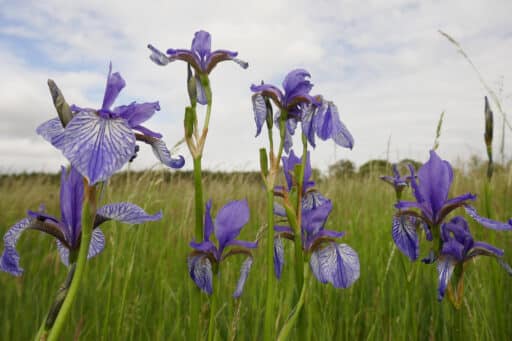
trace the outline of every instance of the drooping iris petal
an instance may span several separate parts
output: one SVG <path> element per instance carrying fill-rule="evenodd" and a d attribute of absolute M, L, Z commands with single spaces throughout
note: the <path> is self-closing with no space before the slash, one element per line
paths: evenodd
<path fill-rule="evenodd" d="M 196 97 L 197 102 L 201 104 L 202 105 L 206 105 L 207 103 L 206 91 L 198 75 L 196 73 L 195 78 L 196 89 L 196 93 L 197 99 Z"/>
<path fill-rule="evenodd" d="M 277 278 L 280 279 L 284 265 L 284 246 L 282 240 L 283 239 L 279 236 L 275 238 L 274 239 L 274 251 L 273 255 L 274 267 L 274 271 Z"/>
<path fill-rule="evenodd" d="M 315 122 L 314 127 L 316 128 L 316 132 L 320 139 L 325 140 L 332 138 L 335 143 L 342 147 L 353 149 L 354 140 L 351 134 L 341 120 L 340 120 L 338 111 L 336 105 L 329 101 L 324 101 L 315 116 Z"/>
<path fill-rule="evenodd" d="M 107 78 L 107 82 L 103 100 L 102 109 L 109 109 L 112 105 L 119 94 L 126 84 L 124 80 L 118 72 L 112 73 L 112 65 L 110 62 L 109 69 L 109 73 Z"/>
<path fill-rule="evenodd" d="M 438 277 L 439 281 L 438 294 L 438 299 L 440 302 L 443 298 L 456 264 L 456 260 L 450 256 L 441 256 L 437 264 Z"/>
<path fill-rule="evenodd" d="M 164 141 L 160 139 L 155 139 L 145 139 L 145 141 L 151 145 L 153 152 L 157 159 L 165 165 L 171 168 L 178 169 L 183 167 L 185 163 L 184 157 L 180 155 L 176 158 L 172 158 L 171 154 L 166 145 Z"/>
<path fill-rule="evenodd" d="M 447 200 L 450 187 L 453 180 L 453 171 L 450 165 L 447 161 L 441 159 L 434 151 L 430 151 L 430 159 L 418 170 L 419 188 L 422 196 L 427 202 L 431 208 L 433 216 L 435 219 Z"/>
<path fill-rule="evenodd" d="M 158 65 L 163 66 L 167 65 L 171 60 L 162 52 L 150 44 L 149 43 L 147 47 L 148 47 L 152 53 L 150 56 L 150 58 L 154 63 Z"/>
<path fill-rule="evenodd" d="M 71 167 L 67 176 L 65 167 L 61 167 L 61 173 L 60 205 L 62 220 L 62 224 L 68 243 L 74 247 L 78 241 L 81 228 L 82 205 L 84 193 L 84 187 L 83 178 L 74 167 Z"/>
<path fill-rule="evenodd" d="M 480 224 L 485 227 L 496 230 L 512 230 L 512 225 L 510 222 L 508 223 L 501 222 L 486 218 L 479 215 L 478 214 L 475 208 L 469 205 L 464 205 L 465 210 L 468 215 Z"/>
<path fill-rule="evenodd" d="M 36 130 L 37 134 L 41 135 L 44 139 L 51 143 L 54 146 L 59 149 L 61 148 L 63 141 L 62 137 L 63 137 L 64 128 L 59 118 L 55 118 L 45 122 L 39 126 Z"/>
<path fill-rule="evenodd" d="M 233 295 L 234 298 L 239 298 L 241 295 L 243 291 L 244 286 L 251 268 L 253 261 L 252 257 L 248 257 L 243 263 L 240 271 L 240 275 L 239 279 L 237 283 L 236 289 Z"/>
<path fill-rule="evenodd" d="M 140 207 L 134 204 L 126 202 L 109 204 L 103 206 L 97 210 L 97 218 L 102 222 L 110 220 L 114 220 L 125 223 L 132 224 L 138 224 L 150 221 L 154 221 L 162 219 L 162 212 L 159 212 L 153 215 L 148 214 Z"/>
<path fill-rule="evenodd" d="M 257 130 L 255 137 L 259 136 L 261 132 L 262 127 L 266 120 L 267 112 L 266 104 L 264 98 L 261 94 L 257 93 L 252 96 L 252 101 L 254 116 L 255 121 Z"/>
<path fill-rule="evenodd" d="M 302 201 L 302 207 L 303 211 L 312 210 L 310 209 L 315 209 L 329 201 L 330 200 L 323 196 L 320 192 L 316 191 L 310 191 L 305 194 Z"/>
<path fill-rule="evenodd" d="M 307 138 L 312 147 L 315 148 L 316 146 L 315 139 L 316 125 L 315 127 L 317 121 L 316 116 L 317 109 L 315 105 L 310 103 L 302 105 L 302 112 L 301 117 L 302 129 L 304 134 Z"/>
<path fill-rule="evenodd" d="M 16 245 L 18 240 L 20 236 L 23 231 L 30 227 L 31 220 L 29 218 L 25 218 L 18 222 L 10 228 L 9 228 L 3 238 L 4 242 L 4 250 L 0 258 L 0 270 L 11 274 L 15 276 L 19 276 L 23 273 L 23 269 L 19 265 L 19 261 L 20 257 L 16 250 Z"/>
<path fill-rule="evenodd" d="M 405 215 L 395 216 L 394 215 L 392 223 L 392 238 L 399 250 L 407 256 L 413 261 L 417 260 L 419 256 L 419 238 L 417 234 L 416 227 L 416 219 L 413 217 Z"/>
<path fill-rule="evenodd" d="M 316 278 L 323 283 L 330 282 L 335 288 L 346 288 L 353 284 L 359 277 L 360 273 L 360 268 L 358 255 L 352 248 L 345 244 L 337 244 L 332 242 L 313 252 L 310 259 L 310 266 Z"/>
<path fill-rule="evenodd" d="M 105 245 L 105 237 L 101 229 L 97 228 L 93 230 L 88 252 L 87 259 L 90 259 L 100 253 L 104 249 Z M 69 249 L 62 244 L 58 239 L 56 242 L 60 258 L 64 265 L 69 266 Z"/>
<path fill-rule="evenodd" d="M 222 250 L 228 242 L 236 238 L 239 234 L 241 229 L 249 220 L 249 209 L 246 200 L 240 201 L 232 201 L 220 209 L 215 219 L 215 235 L 219 243 L 220 250 Z"/>
<path fill-rule="evenodd" d="M 93 230 L 88 252 L 87 259 L 90 259 L 100 253 L 104 249 L 105 245 L 105 238 L 103 232 L 98 228 Z M 62 262 L 67 266 L 69 266 L 69 250 L 65 247 L 64 247 L 60 241 L 57 241 L 57 245 Z"/>
<path fill-rule="evenodd" d="M 124 119 L 107 119 L 92 113 L 80 112 L 70 121 L 63 133 L 63 142 L 60 148 L 64 155 L 79 172 L 88 179 L 90 184 L 94 184 L 98 182 L 107 180 L 111 175 L 129 161 L 133 154 L 135 149 L 135 136 Z"/>
<path fill-rule="evenodd" d="M 208 257 L 203 254 L 193 255 L 188 257 L 187 260 L 189 275 L 199 288 L 205 292 L 210 295 L 213 293 L 213 281 L 212 283 L 213 276 L 212 269 L 212 265 Z"/>

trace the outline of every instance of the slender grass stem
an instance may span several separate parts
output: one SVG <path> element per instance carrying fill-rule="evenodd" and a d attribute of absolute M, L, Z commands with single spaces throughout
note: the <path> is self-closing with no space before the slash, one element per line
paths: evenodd
<path fill-rule="evenodd" d="M 69 288 L 68 292 L 53 326 L 49 332 L 48 341 L 54 341 L 58 340 L 62 331 L 78 291 L 80 284 L 82 280 L 87 261 L 89 246 L 92 236 L 94 218 L 96 214 L 97 203 L 96 200 L 96 189 L 94 186 L 90 186 L 86 183 L 84 187 L 84 198 L 82 210 L 82 219 L 81 226 L 82 226 L 80 247 L 74 276 Z"/>

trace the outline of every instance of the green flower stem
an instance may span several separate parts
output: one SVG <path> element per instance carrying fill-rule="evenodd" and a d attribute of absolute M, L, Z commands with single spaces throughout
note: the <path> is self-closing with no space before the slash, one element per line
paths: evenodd
<path fill-rule="evenodd" d="M 203 225 L 204 207 L 203 198 L 202 175 L 201 162 L 202 156 L 193 159 L 194 186 L 195 192 L 195 239 L 198 243 L 202 240 L 203 236 Z"/>
<path fill-rule="evenodd" d="M 307 267 L 307 263 L 303 263 L 304 283 L 303 283 L 299 299 L 291 314 L 289 318 L 285 324 L 282 328 L 277 339 L 279 341 L 283 341 L 288 339 L 290 333 L 297 321 L 303 306 L 305 302 L 306 296 L 307 286 L 309 274 Z"/>
<path fill-rule="evenodd" d="M 82 228 L 80 246 L 75 272 L 67 294 L 53 326 L 49 332 L 48 341 L 54 341 L 58 340 L 62 331 L 78 291 L 80 284 L 82 280 L 86 264 L 90 241 L 91 241 L 93 229 L 93 224 L 96 213 L 97 206 L 96 197 L 96 190 L 95 186 L 88 186 L 87 181 L 84 186 L 84 198 L 82 210 L 82 219 L 81 224 Z"/>
<path fill-rule="evenodd" d="M 213 341 L 215 338 L 215 321 L 217 310 L 217 297 L 216 293 L 219 292 L 218 288 L 217 288 L 220 282 L 218 278 L 219 277 L 218 273 L 214 273 L 213 278 L 213 292 L 211 296 L 210 297 L 210 313 L 208 329 L 208 341 Z"/>
<path fill-rule="evenodd" d="M 274 332 L 273 327 L 275 323 L 275 318 L 274 314 L 276 290 L 276 281 L 274 273 L 274 265 L 273 261 L 274 253 L 274 190 L 275 180 L 278 173 L 281 156 L 284 148 L 285 126 L 285 122 L 286 112 L 283 110 L 280 121 L 280 142 L 277 157 L 274 159 L 272 132 L 269 128 L 269 133 L 270 153 L 269 157 L 271 165 L 269 173 L 265 180 L 267 195 L 267 248 L 266 252 L 267 272 L 267 293 L 265 307 L 264 332 L 264 341 L 270 341 L 274 340 Z"/>
<path fill-rule="evenodd" d="M 274 265 L 273 261 L 274 253 L 273 247 L 274 239 L 274 215 L 273 211 L 274 195 L 273 188 L 267 188 L 267 248 L 266 253 L 267 257 L 266 261 L 267 265 L 267 290 L 264 325 L 264 340 L 267 341 L 273 340 L 273 326 L 275 322 L 274 312 L 275 302 L 276 280 L 274 274 Z"/>

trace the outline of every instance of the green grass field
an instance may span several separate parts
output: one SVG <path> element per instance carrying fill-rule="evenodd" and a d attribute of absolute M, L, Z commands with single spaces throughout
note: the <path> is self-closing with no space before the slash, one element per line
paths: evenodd
<path fill-rule="evenodd" d="M 512 336 L 512 280 L 493 259 L 481 257 L 469 263 L 465 273 L 465 298 L 461 309 L 456 312 L 447 299 L 437 303 L 437 272 L 435 266 L 410 261 L 395 248 L 391 238 L 391 218 L 393 213 L 394 191 L 375 175 L 366 178 L 324 179 L 318 186 L 325 196 L 333 200 L 334 208 L 326 228 L 347 231 L 343 241 L 360 253 L 361 277 L 350 289 L 341 290 L 319 283 L 313 277 L 306 299 L 304 318 L 304 339 L 319 340 L 510 340 Z M 198 290 L 188 276 L 186 262 L 194 227 L 193 184 L 189 179 L 156 172 L 114 176 L 104 193 L 103 202 L 132 201 L 152 213 L 162 209 L 164 214 L 163 221 L 133 227 L 111 222 L 102 225 L 108 242 L 104 252 L 88 262 L 84 280 L 63 335 L 63 340 L 185 340 L 191 325 L 198 325 L 206 335 L 208 316 L 208 297 L 201 293 L 203 303 L 202 316 L 190 316 L 190 299 Z M 0 272 L 0 340 L 31 340 L 44 318 L 58 288 L 67 274 L 66 268 L 60 263 L 53 238 L 33 231 L 23 234 L 18 246 L 25 274 L 18 278 Z M 222 266 L 217 317 L 218 340 L 262 340 L 266 274 L 263 237 L 243 294 L 238 301 L 231 298 L 237 280 L 242 259 L 231 258 Z M 48 212 L 58 215 L 59 184 L 58 177 L 33 176 L 29 177 L 4 177 L 0 179 L 0 234 L 24 216 L 27 209 L 37 209 L 40 203 L 45 203 Z M 205 198 L 213 198 L 213 213 L 230 200 L 246 198 L 251 208 L 251 221 L 242 233 L 242 239 L 252 240 L 265 229 L 265 190 L 257 180 L 246 175 L 232 175 L 221 179 L 211 175 L 205 179 Z M 278 284 L 278 307 L 276 325 L 281 327 L 294 305 L 293 243 L 286 243 L 287 254 L 283 277 Z M 508 172 L 497 172 L 492 181 L 492 218 L 504 220 L 512 217 L 512 188 L 508 180 Z M 457 175 L 451 195 L 470 191 L 480 195 L 474 206 L 484 213 L 483 193 L 485 174 Z M 512 233 L 488 231 L 471 221 L 471 228 L 476 240 L 483 240 L 505 249 L 507 262 L 512 263 Z"/>

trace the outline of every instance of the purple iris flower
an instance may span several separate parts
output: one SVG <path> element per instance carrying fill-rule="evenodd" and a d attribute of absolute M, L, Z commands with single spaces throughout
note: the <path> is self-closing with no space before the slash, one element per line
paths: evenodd
<path fill-rule="evenodd" d="M 315 182 L 311 179 L 312 173 L 312 169 L 310 161 L 310 154 L 308 150 L 304 173 L 304 181 L 302 191 L 302 210 L 308 210 L 313 209 L 325 203 L 328 199 L 323 196 L 315 187 Z M 287 185 L 286 190 L 281 186 L 276 186 L 275 191 L 278 195 L 283 191 L 291 192 L 293 188 L 297 185 L 294 180 L 294 171 L 295 167 L 301 165 L 302 161 L 301 157 L 296 156 L 292 148 L 288 156 L 282 156 L 283 171 Z M 285 217 L 286 215 L 284 207 L 276 202 L 274 205 L 274 210 L 275 214 Z"/>
<path fill-rule="evenodd" d="M 84 190 L 84 181 L 79 172 L 72 167 L 68 174 L 62 166 L 60 198 L 61 219 L 57 218 L 48 214 L 42 209 L 36 212 L 28 211 L 27 217 L 18 222 L 7 231 L 3 238 L 5 248 L 0 259 L 0 270 L 19 276 L 23 271 L 19 264 L 20 257 L 16 250 L 16 244 L 22 232 L 29 229 L 42 231 L 56 238 L 58 251 L 62 262 L 67 265 L 71 262 L 69 256 L 71 251 L 79 251 L 81 236 L 81 219 Z M 105 238 L 99 226 L 110 219 L 130 224 L 137 224 L 161 219 L 162 214 L 148 215 L 142 208 L 130 203 L 124 202 L 105 205 L 97 210 L 92 237 L 88 253 L 88 258 L 92 258 L 103 250 L 105 243 Z"/>
<path fill-rule="evenodd" d="M 200 75 L 208 75 L 219 62 L 228 61 L 233 61 L 245 69 L 248 67 L 248 63 L 237 58 L 238 53 L 233 51 L 225 50 L 219 50 L 211 51 L 211 37 L 208 32 L 201 30 L 196 32 L 190 50 L 184 49 L 168 49 L 166 54 L 160 51 L 150 44 L 148 46 L 152 53 L 149 58 L 158 65 L 164 66 L 176 60 L 181 60 L 187 62 L 195 71 L 197 94 L 197 101 L 203 105 L 207 103 L 204 89 L 200 80 Z"/>
<path fill-rule="evenodd" d="M 468 193 L 449 199 L 448 195 L 453 179 L 453 171 L 449 162 L 441 159 L 434 151 L 430 151 L 430 159 L 419 170 L 416 178 L 413 166 L 409 165 L 411 174 L 410 179 L 415 201 L 400 201 L 394 206 L 400 210 L 398 214 L 393 217 L 393 238 L 398 248 L 413 260 L 417 259 L 419 245 L 416 226 L 421 225 L 425 230 L 427 238 L 430 242 L 433 238 L 432 233 L 438 235 L 440 226 L 449 213 L 460 207 L 464 207 L 467 213 L 475 220 L 485 227 L 497 230 L 512 230 L 512 224 L 499 222 L 479 216 L 476 211 L 468 202 L 476 199 L 476 195 Z"/>
<path fill-rule="evenodd" d="M 404 188 L 408 187 L 410 181 L 410 177 L 406 176 L 401 176 L 398 170 L 397 164 L 393 164 L 392 166 L 393 176 L 380 176 L 380 179 L 391 185 L 395 190 L 397 194 L 402 192 Z"/>
<path fill-rule="evenodd" d="M 504 251 L 493 246 L 487 243 L 474 240 L 469 230 L 468 224 L 464 218 L 456 216 L 447 223 L 442 224 L 441 229 L 441 234 L 442 246 L 440 255 L 438 261 L 437 268 L 439 276 L 438 299 L 440 302 L 443 298 L 446 290 L 450 284 L 450 280 L 454 271 L 458 268 L 457 272 L 462 273 L 462 267 L 464 263 L 477 256 L 488 256 L 496 258 L 509 274 L 512 275 L 512 270 L 509 265 L 503 261 Z"/>
<path fill-rule="evenodd" d="M 256 93 L 252 96 L 253 108 L 257 130 L 256 137 L 260 134 L 264 122 L 266 121 L 268 112 L 266 107 L 265 98 L 270 98 L 280 111 L 276 116 L 276 121 L 279 121 L 279 117 L 283 111 L 286 112 L 285 149 L 287 153 L 292 144 L 291 137 L 294 133 L 298 122 L 302 122 L 302 126 L 303 132 L 307 137 L 311 145 L 315 148 L 315 133 L 321 140 L 333 139 L 338 145 L 348 148 L 352 148 L 354 141 L 352 136 L 344 124 L 340 121 L 337 109 L 333 102 L 324 100 L 322 96 L 313 96 L 309 93 L 314 85 L 309 81 L 310 75 L 305 69 L 294 69 L 285 78 L 282 84 L 284 92 L 277 87 L 270 84 L 252 85 L 251 90 Z"/>
<path fill-rule="evenodd" d="M 102 107 L 98 110 L 71 106 L 72 117 L 67 123 L 56 117 L 44 123 L 37 128 L 37 132 L 61 151 L 74 167 L 92 184 L 106 180 L 132 158 L 136 151 L 136 139 L 150 144 L 154 153 L 161 162 L 172 168 L 181 168 L 184 164 L 184 159 L 181 155 L 176 159 L 172 158 L 171 154 L 161 139 L 162 135 L 152 131 L 141 125 L 160 109 L 159 102 L 142 103 L 138 104 L 134 102 L 111 109 L 115 100 L 126 84 L 124 80 L 118 72 L 112 73 L 112 65 L 110 64 L 106 87 Z"/>
<path fill-rule="evenodd" d="M 210 295 L 213 293 L 213 276 L 217 273 L 219 263 L 226 258 L 232 255 L 241 254 L 246 255 L 247 258 L 242 265 L 238 282 L 233 296 L 237 298 L 241 295 L 253 261 L 252 252 L 249 250 L 257 247 L 257 242 L 240 241 L 236 239 L 242 228 L 249 221 L 249 208 L 246 201 L 233 201 L 227 204 L 219 210 L 214 223 L 210 213 L 212 204 L 210 199 L 206 205 L 204 227 L 203 241 L 199 242 L 192 241 L 190 245 L 194 250 L 189 256 L 187 261 L 189 273 L 192 279 L 199 288 Z M 213 233 L 218 242 L 218 246 L 215 245 L 211 238 Z"/>
<path fill-rule="evenodd" d="M 356 251 L 346 244 L 338 244 L 335 240 L 344 236 L 344 233 L 323 228 L 332 209 L 332 204 L 330 200 L 326 199 L 321 205 L 311 209 L 302 209 L 301 232 L 301 236 L 303 251 L 310 255 L 310 267 L 313 273 L 318 280 L 323 283 L 330 283 L 337 288 L 346 288 L 350 286 L 359 278 L 360 272 L 360 267 L 358 255 Z M 297 237 L 289 226 L 275 226 L 275 230 L 277 234 L 274 241 L 274 264 L 276 277 L 280 279 L 284 265 L 284 250 L 282 238 L 293 240 Z"/>

